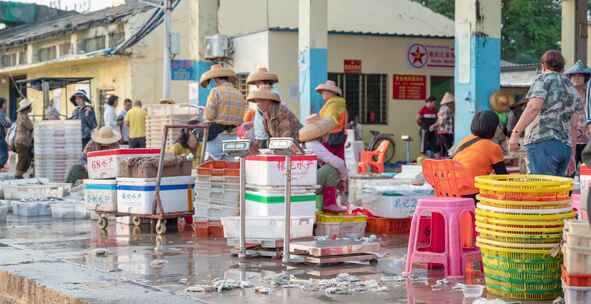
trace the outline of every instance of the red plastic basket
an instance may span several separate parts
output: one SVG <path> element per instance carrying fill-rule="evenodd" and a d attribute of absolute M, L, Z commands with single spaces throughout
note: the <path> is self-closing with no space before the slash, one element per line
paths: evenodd
<path fill-rule="evenodd" d="M 238 162 L 222 161 L 209 161 L 199 166 L 197 170 L 199 175 L 214 176 L 239 176 L 240 170 L 240 166 Z"/>
<path fill-rule="evenodd" d="M 412 218 L 396 219 L 383 218 L 375 217 L 369 217 L 367 220 L 366 233 L 369 234 L 387 235 L 396 234 L 401 234 L 410 232 Z"/>
<path fill-rule="evenodd" d="M 580 287 L 591 287 L 591 274 L 589 275 L 569 275 L 564 266 L 562 268 L 562 279 L 567 286 Z"/>

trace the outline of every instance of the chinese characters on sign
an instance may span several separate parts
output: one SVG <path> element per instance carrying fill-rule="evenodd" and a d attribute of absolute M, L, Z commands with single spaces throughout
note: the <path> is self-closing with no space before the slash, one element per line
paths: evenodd
<path fill-rule="evenodd" d="M 433 68 L 454 68 L 455 64 L 455 53 L 454 48 L 450 46 L 434 45 L 424 45 L 415 43 L 415 44 L 410 45 L 407 51 L 407 59 L 410 65 L 415 68 L 422 68 L 426 67 Z"/>
<path fill-rule="evenodd" d="M 393 99 L 408 100 L 426 100 L 427 82 L 426 76 L 422 75 L 393 75 Z"/>
<path fill-rule="evenodd" d="M 362 69 L 362 60 L 346 59 L 344 61 L 344 73 L 361 73 Z"/>
<path fill-rule="evenodd" d="M 171 60 L 171 79 L 174 80 L 186 81 L 189 80 L 197 80 L 196 71 L 194 67 L 194 61 L 190 60 Z"/>

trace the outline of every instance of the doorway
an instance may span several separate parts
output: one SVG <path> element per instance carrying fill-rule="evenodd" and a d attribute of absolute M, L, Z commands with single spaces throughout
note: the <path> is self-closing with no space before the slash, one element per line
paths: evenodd
<path fill-rule="evenodd" d="M 453 94 L 454 90 L 454 78 L 452 77 L 430 76 L 430 95 L 436 98 L 437 107 L 439 107 L 441 100 L 446 92 L 449 92 Z"/>
<path fill-rule="evenodd" d="M 26 79 L 26 75 L 18 75 L 20 76 L 10 77 L 9 90 L 9 116 L 11 121 L 16 121 L 18 102 L 20 100 L 27 97 L 27 89 L 25 83 L 17 83 L 18 81 Z"/>

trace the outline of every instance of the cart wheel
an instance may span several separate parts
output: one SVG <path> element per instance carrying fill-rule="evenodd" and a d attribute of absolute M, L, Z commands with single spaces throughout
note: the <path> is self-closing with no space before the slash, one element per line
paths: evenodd
<path fill-rule="evenodd" d="M 156 233 L 161 235 L 166 233 L 166 220 L 158 220 L 156 224 L 155 230 L 156 228 Z"/>
<path fill-rule="evenodd" d="M 135 216 L 133 217 L 132 218 L 132 224 L 137 227 L 141 225 L 142 223 L 142 221 L 140 217 Z"/>
<path fill-rule="evenodd" d="M 98 219 L 98 224 L 101 229 L 106 229 L 108 226 L 108 219 L 104 216 L 100 216 Z"/>

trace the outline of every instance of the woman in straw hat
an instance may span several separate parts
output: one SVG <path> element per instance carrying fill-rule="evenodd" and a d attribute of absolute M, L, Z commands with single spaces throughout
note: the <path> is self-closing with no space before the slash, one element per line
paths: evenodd
<path fill-rule="evenodd" d="M 492 110 L 496 113 L 499 118 L 499 123 L 498 128 L 494 137 L 493 141 L 500 145 L 505 153 L 508 152 L 507 138 L 510 134 L 509 129 L 509 119 L 511 110 L 511 106 L 515 103 L 514 97 L 513 96 L 501 91 L 494 91 L 489 98 L 489 103 Z"/>
<path fill-rule="evenodd" d="M 438 112 L 437 116 L 437 120 L 435 124 L 429 129 L 436 132 L 440 149 L 439 150 L 441 157 L 448 157 L 449 149 L 453 146 L 454 132 L 454 95 L 448 92 L 446 92 L 441 102 L 441 106 Z"/>
<path fill-rule="evenodd" d="M 18 179 L 23 179 L 23 175 L 27 172 L 31 164 L 33 156 L 32 154 L 33 140 L 33 132 L 34 126 L 29 116 L 32 110 L 32 103 L 27 99 L 22 99 L 19 104 L 19 107 L 17 111 L 16 128 L 15 146 L 18 157 L 15 178 Z"/>
<path fill-rule="evenodd" d="M 267 68 L 259 67 L 256 71 L 248 76 L 247 81 L 247 85 L 254 85 L 257 89 L 262 86 L 266 86 L 271 87 L 279 82 L 278 76 L 276 74 L 269 72 Z M 257 107 L 255 114 L 253 123 L 254 129 L 254 137 L 257 142 L 257 145 L 263 147 L 265 142 L 268 140 L 268 135 L 265 130 L 263 120 L 264 122 L 262 111 Z"/>
<path fill-rule="evenodd" d="M 588 119 L 589 111 L 589 107 L 587 98 L 588 83 L 591 76 L 591 71 L 583 62 L 579 60 L 570 68 L 564 73 L 568 77 L 578 93 L 579 99 L 579 107 L 584 110 L 577 114 L 576 127 L 576 136 L 573 143 L 576 144 L 575 157 L 576 164 L 582 163 L 582 152 L 589 140 L 589 128 L 591 120 Z"/>
<path fill-rule="evenodd" d="M 337 202 L 337 188 L 340 184 L 344 190 L 347 179 L 347 171 L 345 161 L 328 150 L 323 144 L 327 142 L 330 132 L 336 127 L 336 123 L 331 118 L 323 118 L 318 115 L 312 115 L 306 119 L 306 124 L 299 132 L 299 141 L 305 143 L 305 147 L 308 152 L 316 155 L 321 162 L 324 163 L 317 173 L 318 179 L 318 183 L 322 186 L 323 202 L 323 210 L 329 212 L 344 212 L 347 210 L 340 207 Z"/>
<path fill-rule="evenodd" d="M 210 70 L 203 74 L 200 81 L 201 87 L 207 87 L 211 82 L 215 83 L 215 87 L 210 91 L 205 109 L 205 118 L 210 124 L 208 135 L 208 141 L 206 147 L 206 158 L 212 158 L 218 160 L 223 158 L 222 143 L 225 140 L 233 139 L 236 127 L 242 123 L 244 114 L 248 106 L 239 90 L 235 88 L 232 82 L 237 80 L 235 72 L 230 69 L 217 64 L 212 66 Z"/>
<path fill-rule="evenodd" d="M 82 135 L 82 139 L 83 147 L 90 141 L 92 132 L 97 126 L 96 114 L 92 106 L 90 105 L 91 103 L 86 91 L 82 90 L 78 90 L 70 97 L 70 101 L 75 107 L 74 111 L 69 119 L 74 120 L 81 120 Z"/>
<path fill-rule="evenodd" d="M 96 129 L 92 132 L 91 139 L 84 148 L 80 164 L 72 167 L 68 172 L 66 182 L 74 184 L 80 181 L 88 178 L 87 165 L 87 153 L 91 152 L 117 149 L 120 147 L 119 143 L 121 139 L 121 134 L 111 127 L 106 126 L 99 129 Z"/>
<path fill-rule="evenodd" d="M 289 137 L 294 138 L 297 142 L 298 136 L 298 131 L 302 126 L 297 118 L 286 106 L 282 104 L 279 95 L 273 91 L 269 86 L 263 86 L 258 89 L 250 92 L 247 98 L 248 102 L 255 102 L 260 110 L 263 112 L 263 123 L 267 134 L 271 137 Z"/>
<path fill-rule="evenodd" d="M 316 87 L 316 91 L 320 94 L 325 102 L 319 113 L 320 116 L 324 118 L 330 118 L 336 123 L 336 127 L 331 131 L 327 143 L 325 143 L 326 148 L 342 159 L 344 159 L 345 152 L 346 132 L 346 128 L 348 117 L 346 105 L 346 101 L 342 96 L 342 90 L 338 87 L 336 85 L 334 81 L 328 80 L 327 82 Z"/>

